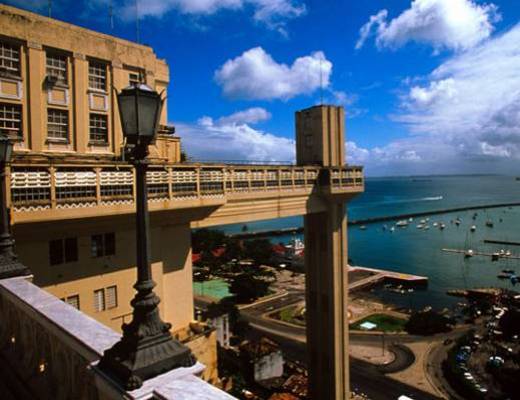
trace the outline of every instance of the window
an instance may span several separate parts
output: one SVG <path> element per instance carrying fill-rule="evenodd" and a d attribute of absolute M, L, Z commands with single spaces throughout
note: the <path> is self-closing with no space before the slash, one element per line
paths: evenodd
<path fill-rule="evenodd" d="M 78 261 L 78 247 L 77 238 L 73 237 L 75 238 L 71 238 L 52 240 L 49 243 L 49 259 L 50 265 L 56 265 Z"/>
<path fill-rule="evenodd" d="M 129 73 L 129 85 L 131 86 L 139 84 L 140 82 L 141 81 L 138 73 Z"/>
<path fill-rule="evenodd" d="M 96 312 L 100 312 L 106 310 L 105 301 L 104 289 L 99 289 L 94 291 L 94 308 Z"/>
<path fill-rule="evenodd" d="M 21 106 L 14 104 L 0 103 L 0 133 L 5 134 L 11 136 L 15 136 L 22 139 L 22 115 Z"/>
<path fill-rule="evenodd" d="M 115 254 L 115 233 L 107 233 L 105 234 L 100 234 L 92 235 L 91 240 L 91 253 L 92 257 L 99 257 L 113 255 Z"/>
<path fill-rule="evenodd" d="M 80 295 L 71 295 L 73 296 L 69 296 L 61 300 L 63 301 L 75 308 L 79 310 L 80 309 L 79 296 Z"/>
<path fill-rule="evenodd" d="M 0 72 L 9 75 L 20 76 L 20 46 L 4 42 L 0 42 Z"/>
<path fill-rule="evenodd" d="M 89 120 L 90 141 L 96 143 L 100 143 L 104 144 L 108 143 L 108 129 L 107 116 L 103 114 L 99 114 L 91 113 Z"/>
<path fill-rule="evenodd" d="M 105 64 L 93 61 L 89 61 L 89 89 L 93 89 L 106 91 L 106 84 L 107 72 Z"/>
<path fill-rule="evenodd" d="M 117 294 L 117 286 L 111 286 L 106 288 L 106 300 L 105 298 L 106 308 L 109 309 L 116 308 L 118 303 Z"/>
<path fill-rule="evenodd" d="M 68 142 L 68 111 L 64 110 L 52 109 L 48 109 L 48 116 L 47 135 L 48 139 L 58 141 Z"/>
<path fill-rule="evenodd" d="M 117 291 L 117 286 L 110 286 L 110 287 L 99 289 L 94 291 L 94 307 L 96 312 L 104 311 L 110 309 L 116 308 L 118 304 Z"/>
<path fill-rule="evenodd" d="M 46 73 L 47 77 L 54 77 L 57 81 L 65 83 L 67 82 L 67 56 L 53 53 L 46 53 Z"/>

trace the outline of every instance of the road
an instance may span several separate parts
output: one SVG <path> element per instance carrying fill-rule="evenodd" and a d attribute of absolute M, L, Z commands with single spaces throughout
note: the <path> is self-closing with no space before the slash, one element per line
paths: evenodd
<path fill-rule="evenodd" d="M 291 360 L 306 364 L 306 357 L 305 328 L 281 323 L 271 319 L 262 318 L 264 314 L 279 308 L 302 301 L 303 292 L 289 292 L 285 297 L 275 299 L 241 310 L 241 314 L 249 321 L 255 336 L 266 336 L 276 341 L 284 351 L 285 355 Z M 374 400 L 386 400 L 395 399 L 404 394 L 416 400 L 422 400 L 439 399 L 437 397 L 391 378 L 385 376 L 377 366 L 358 359 L 350 358 L 351 389 L 363 392 Z M 375 335 L 350 334 L 350 343 L 361 343 L 377 345 L 381 344 L 381 336 Z M 399 369 L 404 369 L 414 361 L 410 357 L 410 352 L 397 347 L 396 356 Z M 411 342 L 419 338 L 400 335 L 387 335 L 387 342 Z"/>

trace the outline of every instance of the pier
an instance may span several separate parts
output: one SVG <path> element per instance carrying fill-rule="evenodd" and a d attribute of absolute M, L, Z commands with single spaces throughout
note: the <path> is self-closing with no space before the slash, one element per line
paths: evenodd
<path fill-rule="evenodd" d="M 421 212 L 417 212 L 397 215 L 372 217 L 363 219 L 351 220 L 348 221 L 348 225 L 365 225 L 379 222 L 394 221 L 405 219 L 420 217 L 467 211 L 520 206 L 520 202 L 513 203 L 505 203 L 480 205 L 441 209 Z M 258 237 L 281 236 L 289 234 L 299 234 L 303 233 L 303 227 L 290 227 L 288 228 L 284 228 L 272 230 L 266 230 L 250 232 L 243 232 L 231 234 L 228 234 L 229 237 L 240 238 L 242 239 Z M 520 246 L 520 242 L 513 242 L 509 243 L 504 241 L 489 241 L 489 243 L 508 244 Z"/>
<path fill-rule="evenodd" d="M 390 281 L 403 284 L 409 287 L 426 287 L 428 284 L 428 278 L 420 276 L 397 272 L 371 268 L 355 266 L 348 266 L 349 277 L 357 272 L 360 273 L 370 273 L 370 276 L 353 282 L 350 282 L 348 287 L 349 291 L 357 290 L 377 283 Z"/>
<path fill-rule="evenodd" d="M 514 254 L 509 255 L 496 253 L 483 252 L 474 250 L 471 256 L 469 257 L 476 256 L 483 256 L 491 258 L 494 255 L 498 255 L 499 258 L 520 260 L 520 255 L 512 255 Z M 443 248 L 442 251 L 450 253 L 465 254 L 469 250 L 459 249 L 455 249 Z"/>
<path fill-rule="evenodd" d="M 484 243 L 495 244 L 509 245 L 516 246 L 520 246 L 520 242 L 512 241 L 501 240 L 489 239 L 484 239 L 483 241 Z"/>

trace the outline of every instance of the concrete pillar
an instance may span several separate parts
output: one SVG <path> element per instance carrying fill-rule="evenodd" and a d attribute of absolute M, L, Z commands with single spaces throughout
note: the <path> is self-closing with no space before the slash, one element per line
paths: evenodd
<path fill-rule="evenodd" d="M 36 43 L 30 42 L 27 49 L 28 55 L 28 105 L 27 112 L 29 120 L 29 127 L 30 137 L 28 141 L 27 147 L 31 147 L 33 151 L 38 152 L 42 151 L 46 134 L 43 131 L 43 127 L 46 126 L 45 114 L 46 99 L 44 99 L 42 87 L 43 81 L 42 77 L 45 77 L 45 54 L 40 44 Z"/>
<path fill-rule="evenodd" d="M 306 215 L 304 220 L 305 238 L 306 302 L 308 365 L 310 399 L 343 400 L 349 398 L 348 329 L 347 306 L 347 229 L 344 203 L 331 203 L 327 204 L 327 212 Z"/>
<path fill-rule="evenodd" d="M 74 78 L 73 91 L 74 101 L 72 102 L 73 106 L 74 120 L 74 127 L 73 131 L 75 136 L 76 149 L 78 152 L 83 154 L 87 152 L 87 147 L 89 139 L 89 109 L 87 89 L 88 87 L 88 62 L 85 55 L 78 53 L 74 53 L 73 58 L 73 66 L 74 70 L 73 74 Z"/>
<path fill-rule="evenodd" d="M 350 398 L 347 301 L 348 288 L 347 277 L 347 231 L 345 199 L 323 196 L 325 212 L 309 214 L 304 217 L 305 247 L 307 342 L 310 398 L 324 400 L 345 400 Z M 301 165 L 320 165 L 324 167 L 342 166 L 345 162 L 344 109 L 340 107 L 320 105 L 296 112 L 296 125 L 297 163 Z"/>

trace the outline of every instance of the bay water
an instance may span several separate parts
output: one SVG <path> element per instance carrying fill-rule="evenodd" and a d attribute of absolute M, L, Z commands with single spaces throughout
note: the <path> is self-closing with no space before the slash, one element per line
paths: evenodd
<path fill-rule="evenodd" d="M 419 229 L 415 226 L 428 217 L 417 217 L 405 228 L 396 227 L 393 232 L 389 229 L 396 221 L 367 224 L 364 231 L 357 225 L 350 226 L 348 234 L 348 252 L 351 264 L 414 274 L 429 277 L 428 289 L 404 295 L 377 289 L 374 295 L 387 301 L 406 308 L 419 309 L 429 306 L 438 309 L 452 306 L 460 300 L 446 294 L 449 289 L 465 289 L 481 287 L 502 287 L 515 289 L 509 280 L 501 280 L 496 277 L 504 269 L 513 269 L 520 274 L 520 260 L 504 259 L 492 262 L 490 257 L 475 256 L 467 259 L 461 254 L 446 253 L 442 249 L 468 249 L 491 253 L 503 249 L 520 256 L 520 247 L 484 243 L 483 239 L 490 239 L 520 242 L 520 207 L 502 207 L 441 214 L 429 216 L 429 230 Z M 366 178 L 366 191 L 348 204 L 347 214 L 350 220 L 472 206 L 483 206 L 492 204 L 520 202 L 520 182 L 511 176 L 434 176 L 426 177 Z M 303 217 L 292 217 L 246 224 L 249 232 L 303 226 Z M 228 233 L 238 233 L 243 229 L 244 223 L 218 227 Z M 289 242 L 294 235 L 270 237 L 272 243 Z M 446 228 L 442 230 L 433 226 L 434 222 L 446 224 Z M 486 220 L 493 221 L 494 227 L 486 227 Z M 458 227 L 453 221 L 458 218 L 462 221 Z M 477 227 L 475 233 L 469 230 L 473 224 Z"/>

